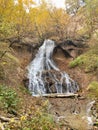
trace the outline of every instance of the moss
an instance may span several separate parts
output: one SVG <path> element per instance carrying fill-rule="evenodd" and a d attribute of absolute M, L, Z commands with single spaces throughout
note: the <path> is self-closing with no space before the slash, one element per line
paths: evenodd
<path fill-rule="evenodd" d="M 74 67 L 78 66 L 84 70 L 86 72 L 92 72 L 96 70 L 98 70 L 98 46 L 96 49 L 95 47 L 89 50 L 89 51 L 82 55 L 78 57 L 73 61 L 69 64 L 70 68 L 74 68 Z"/>
<path fill-rule="evenodd" d="M 89 93 L 88 95 L 89 97 L 98 98 L 98 82 L 96 81 L 94 81 L 90 83 L 87 88 Z"/>

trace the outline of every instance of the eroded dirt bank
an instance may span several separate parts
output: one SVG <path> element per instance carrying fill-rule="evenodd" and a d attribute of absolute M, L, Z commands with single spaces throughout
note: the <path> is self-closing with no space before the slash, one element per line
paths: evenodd
<path fill-rule="evenodd" d="M 51 112 L 54 116 L 56 121 L 60 123 L 61 123 L 62 127 L 62 129 L 67 130 L 67 127 L 74 130 L 87 130 L 89 128 L 87 118 L 87 107 L 88 101 L 85 99 L 81 100 L 77 98 L 72 99 L 68 98 L 67 99 L 65 98 L 57 98 L 55 99 L 49 99 L 49 100 L 51 104 L 50 110 Z"/>

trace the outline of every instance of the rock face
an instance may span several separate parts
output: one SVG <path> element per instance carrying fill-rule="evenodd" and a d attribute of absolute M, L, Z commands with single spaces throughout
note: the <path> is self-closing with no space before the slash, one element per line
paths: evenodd
<path fill-rule="evenodd" d="M 68 40 L 58 43 L 57 47 L 56 48 L 56 49 L 60 49 L 64 52 L 65 56 L 66 57 L 70 57 L 74 58 L 78 56 L 80 53 L 81 55 L 83 48 L 82 50 L 82 46 L 81 48 L 76 44 L 70 40 Z"/>
<path fill-rule="evenodd" d="M 45 71 L 42 73 L 43 81 L 45 81 L 45 85 L 46 93 L 58 93 L 56 86 L 56 85 L 60 87 L 62 86 L 62 93 L 66 93 L 68 90 L 67 91 L 68 87 L 68 84 L 66 83 L 67 77 L 63 78 L 62 75 L 63 74 L 58 71 L 50 70 L 51 71 L 47 70 L 49 71 Z M 73 86 L 74 91 L 73 89 L 74 92 L 75 88 L 78 89 L 77 87 L 77 83 L 73 82 L 74 81 L 70 79 L 69 83 L 70 81 L 70 84 L 74 85 Z M 71 87 L 69 88 L 69 92 L 72 92 Z M 60 90 L 59 93 L 61 93 Z"/>
<path fill-rule="evenodd" d="M 51 40 L 45 40 L 43 44 L 39 49 L 37 53 L 35 58 L 34 59 L 28 67 L 28 73 L 29 85 L 29 89 L 32 93 L 33 96 L 46 94 L 51 93 L 74 93 L 78 91 L 79 89 L 79 88 L 76 82 L 72 79 L 71 79 L 69 75 L 65 72 L 60 71 L 60 70 L 56 65 L 52 58 L 53 53 L 54 49 L 56 46 L 55 42 Z"/>
<path fill-rule="evenodd" d="M 73 83 L 73 80 L 69 78 L 68 78 L 69 76 L 68 75 L 63 73 L 63 70 L 61 73 L 60 71 L 57 67 L 53 60 L 56 57 L 60 59 L 59 62 L 63 59 L 58 57 L 61 56 L 61 55 L 66 58 L 67 58 L 66 61 L 65 60 L 64 58 L 63 61 L 64 61 L 67 63 L 68 59 L 71 59 L 76 57 L 78 52 L 78 48 L 77 45 L 72 42 L 73 41 L 68 40 L 66 41 L 53 45 L 53 48 L 52 48 L 51 47 L 52 43 L 48 45 L 48 43 L 46 47 L 45 47 L 45 44 L 43 47 L 44 49 L 44 46 L 46 49 L 47 52 L 42 52 L 46 50 L 45 49 L 42 50 L 40 54 L 38 54 L 36 55 L 40 55 L 36 58 L 39 58 L 39 60 L 37 59 L 36 61 L 40 61 L 40 63 L 38 64 L 32 63 L 38 68 L 37 66 L 40 66 L 40 69 L 38 73 L 36 74 L 39 76 L 38 80 L 41 78 L 41 80 L 40 81 L 37 81 L 39 85 L 42 84 L 44 84 L 45 89 L 45 93 L 57 93 L 57 87 L 55 86 L 62 86 L 63 89 L 62 90 L 58 90 L 58 92 L 62 92 L 61 91 L 65 93 L 66 92 L 67 92 L 67 88 L 70 88 L 67 86 L 71 86 L 69 85 L 67 85 L 65 81 L 71 82 L 70 83 L 72 87 L 73 85 L 74 87 L 72 88 L 74 88 L 72 91 L 71 88 L 68 92 L 76 92 L 77 89 L 78 90 L 77 85 L 76 83 Z M 23 81 L 27 89 L 28 87 L 26 86 L 30 86 L 28 84 L 30 83 L 30 79 L 28 77 L 26 80 L 26 77 Z M 37 49 L 36 49 L 32 48 L 33 46 L 30 48 L 33 50 L 31 51 L 32 55 L 32 59 L 34 59 L 35 52 L 36 53 L 37 53 Z M 50 54 L 48 54 L 49 50 L 49 49 L 50 47 L 50 51 L 52 49 L 53 53 L 52 51 Z M 40 43 L 38 46 L 36 43 L 37 48 L 38 48 L 39 45 L 41 45 Z M 43 59 L 42 59 L 38 57 L 41 57 L 42 54 Z M 33 76 L 31 80 L 35 79 L 34 78 Z M 32 74 L 33 72 L 34 74 L 34 70 L 32 70 Z M 32 69 L 35 67 L 33 65 L 33 68 Z M 47 47 L 49 47 L 48 50 Z M 64 75 L 65 75 L 66 75 L 65 78 Z M 34 86 L 33 84 L 32 88 Z M 75 88 L 75 87 L 77 88 L 76 90 Z M 26 40 L 28 40 L 27 38 Z M 31 45 L 31 43 L 29 44 Z M 58 62 L 57 64 L 59 64 Z M 66 67 L 66 64 L 65 65 Z M 63 79 L 62 77 L 63 76 Z M 67 75 L 67 78 L 66 77 Z M 42 80 L 44 81 L 41 81 Z"/>

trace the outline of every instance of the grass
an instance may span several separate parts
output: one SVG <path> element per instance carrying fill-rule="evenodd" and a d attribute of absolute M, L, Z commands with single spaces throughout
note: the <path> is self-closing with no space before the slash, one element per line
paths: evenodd
<path fill-rule="evenodd" d="M 86 72 L 90 72 L 97 71 L 98 69 L 98 46 L 91 48 L 89 51 L 81 55 L 74 60 L 69 64 L 69 67 L 72 68 L 77 67 L 77 66 L 84 70 Z"/>
<path fill-rule="evenodd" d="M 88 96 L 92 98 L 97 98 L 98 100 L 98 82 L 96 81 L 92 81 L 88 86 L 88 88 L 87 88 L 89 92 Z"/>

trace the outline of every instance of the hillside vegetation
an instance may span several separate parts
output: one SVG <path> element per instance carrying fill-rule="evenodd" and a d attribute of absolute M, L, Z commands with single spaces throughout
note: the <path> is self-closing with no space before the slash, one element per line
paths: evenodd
<path fill-rule="evenodd" d="M 36 98 L 32 97 L 30 93 L 24 84 L 24 80 L 26 77 L 27 72 L 26 69 L 27 66 L 35 55 L 37 49 L 42 43 L 43 39 L 52 39 L 57 43 L 61 43 L 67 40 L 71 40 L 83 49 L 82 54 L 78 54 L 74 59 L 68 60 L 68 64 L 67 68 L 70 73 L 71 70 L 75 73 L 77 69 L 76 77 L 78 82 L 78 71 L 83 73 L 88 81 L 86 87 L 84 82 L 79 81 L 79 83 L 85 85 L 84 95 L 86 94 L 90 99 L 94 99 L 98 102 L 98 0 L 82 0 L 82 6 L 78 0 L 66 0 L 65 5 L 66 3 L 66 10 L 61 8 L 57 8 L 50 4 L 44 0 L 41 0 L 41 4 L 32 8 L 32 6 L 37 4 L 31 0 L 17 0 L 17 3 L 13 0 L 0 0 L 0 129 L 3 130 L 61 130 L 63 125 L 55 122 L 53 115 L 50 114 L 48 110 L 49 104 L 48 99 L 40 98 Z M 80 73 L 80 79 L 84 80 Z M 98 107 L 96 104 L 96 108 L 98 111 Z M 33 46 L 33 49 L 30 47 Z M 23 39 L 27 38 L 27 40 Z"/>

